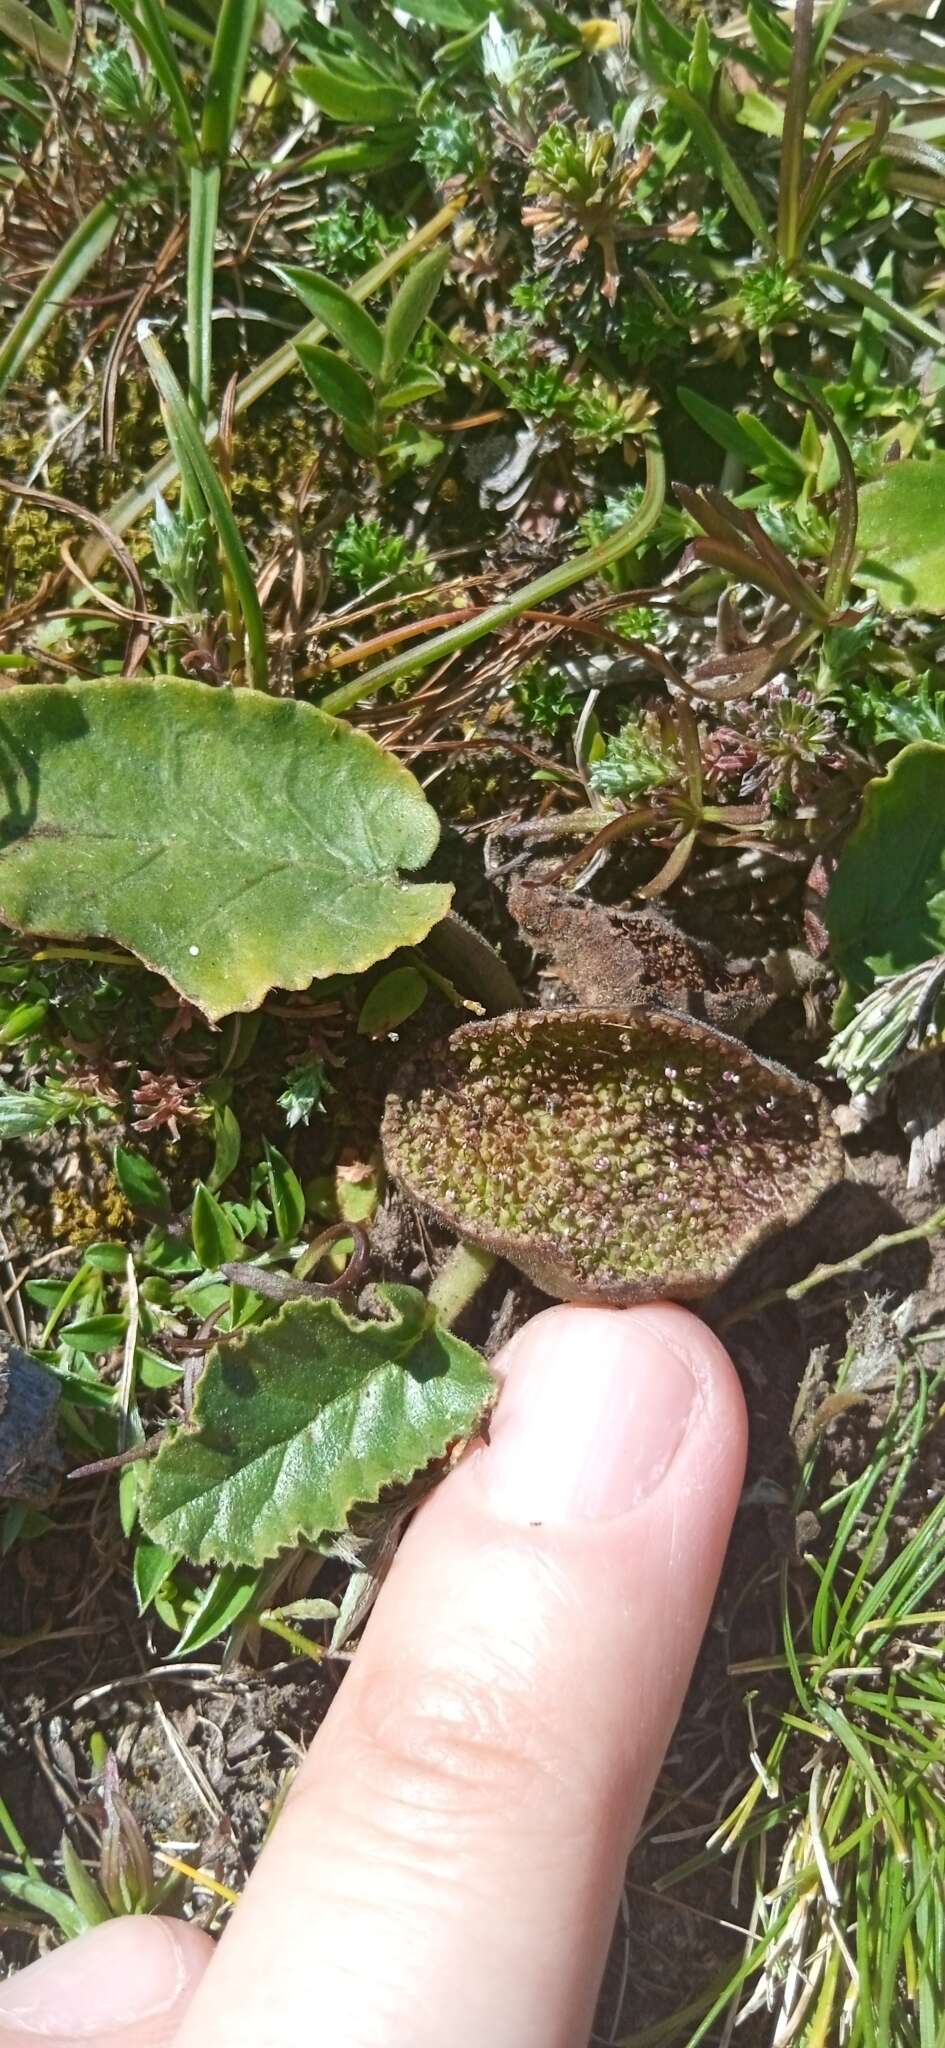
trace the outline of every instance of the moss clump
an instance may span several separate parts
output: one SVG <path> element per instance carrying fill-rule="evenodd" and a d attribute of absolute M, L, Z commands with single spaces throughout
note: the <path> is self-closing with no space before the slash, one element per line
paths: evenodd
<path fill-rule="evenodd" d="M 384 1129 L 386 1164 L 415 1199 L 463 1236 L 509 1259 L 546 1291 L 563 1299 L 587 1294 L 627 1304 L 664 1294 L 696 1299 L 724 1279 L 751 1246 L 797 1218 L 842 1171 L 842 1150 L 822 1098 L 795 1077 L 711 1028 L 674 1013 L 640 1009 L 623 1013 L 585 1010 L 519 1013 L 464 1028 L 400 1073 L 388 1101 Z"/>
<path fill-rule="evenodd" d="M 107 1184 L 90 1198 L 77 1189 L 59 1188 L 54 1192 L 50 1206 L 49 1233 L 54 1242 L 67 1244 L 78 1251 L 100 1239 L 125 1235 L 134 1225 L 134 1216 L 112 1175 Z"/>

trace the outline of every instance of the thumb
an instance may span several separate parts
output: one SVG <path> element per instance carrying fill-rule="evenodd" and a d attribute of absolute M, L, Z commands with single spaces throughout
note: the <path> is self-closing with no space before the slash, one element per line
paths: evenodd
<path fill-rule="evenodd" d="M 409 1529 L 356 1661 L 321 1730 L 258 1869 L 183 2022 L 177 2048 L 263 2048 L 315 2039 L 361 2048 L 573 2048 L 587 2038 L 629 1848 L 667 1745 L 705 1626 L 742 1479 L 745 1423 L 739 1384 L 723 1348 L 691 1314 L 663 1306 L 622 1312 L 571 1306 L 548 1311 L 527 1326 L 498 1363 L 507 1378 L 490 1437 L 457 1467 Z"/>
<path fill-rule="evenodd" d="M 116 2048 L 166 2048 L 174 2040 L 189 2000 L 214 1950 L 210 1937 L 194 1926 L 170 1919 L 132 1916 L 109 1921 L 58 1948 L 0 1983 L 0 2048 Z"/>

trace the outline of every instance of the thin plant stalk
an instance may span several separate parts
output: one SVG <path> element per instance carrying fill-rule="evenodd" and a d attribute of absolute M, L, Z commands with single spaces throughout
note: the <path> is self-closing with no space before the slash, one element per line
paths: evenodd
<path fill-rule="evenodd" d="M 187 259 L 187 342 L 189 397 L 197 422 L 203 426 L 208 415 L 211 389 L 212 365 L 212 319 L 215 247 L 222 176 L 220 165 L 199 163 L 190 168 L 190 204 Z"/>
<path fill-rule="evenodd" d="M 459 1243 L 448 1255 L 432 1282 L 428 1292 L 428 1305 L 435 1310 L 439 1322 L 450 1329 L 471 1303 L 496 1264 L 496 1256 L 475 1246 Z"/>
<path fill-rule="evenodd" d="M 778 209 L 778 249 L 782 262 L 789 267 L 795 262 L 799 251 L 804 158 L 804 140 L 813 44 L 813 0 L 797 0 L 794 17 L 791 72 L 786 101 L 783 126 Z"/>
<path fill-rule="evenodd" d="M 337 716 L 382 688 L 448 658 L 516 620 L 523 611 L 538 606 L 576 584 L 598 574 L 644 540 L 658 518 L 665 496 L 665 464 L 657 440 L 650 434 L 646 450 L 646 481 L 643 498 L 635 516 L 612 537 L 523 586 L 513 597 L 484 610 L 480 615 L 432 637 L 423 647 L 410 650 L 376 667 L 360 678 L 331 692 L 321 702 L 321 708 Z"/>
<path fill-rule="evenodd" d="M 190 401 L 199 424 L 203 426 L 209 412 L 212 370 L 212 317 L 215 247 L 223 172 L 229 158 L 240 109 L 257 10 L 257 0 L 223 0 L 209 61 L 199 136 L 199 159 L 190 167 L 190 210 L 187 275 L 187 331 Z"/>

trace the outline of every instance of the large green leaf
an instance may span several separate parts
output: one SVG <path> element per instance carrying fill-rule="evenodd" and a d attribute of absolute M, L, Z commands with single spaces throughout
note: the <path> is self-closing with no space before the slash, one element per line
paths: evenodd
<path fill-rule="evenodd" d="M 475 1430 L 494 1393 L 494 1382 L 480 1355 L 439 1325 L 419 1292 L 407 1286 L 377 1289 L 388 1313 L 384 1321 L 363 1322 L 346 1314 L 334 1300 L 292 1302 L 261 1327 L 252 1328 L 213 1350 L 200 1382 L 191 1420 L 163 1444 L 143 1482 L 141 1524 L 152 1539 L 199 1562 L 258 1565 L 284 1548 L 345 1530 L 353 1507 L 376 1502 L 384 1488 L 401 1484 Z"/>
<path fill-rule="evenodd" d="M 273 985 L 300 990 L 316 977 L 360 971 L 404 945 L 417 943 L 446 913 L 451 892 L 443 885 L 407 885 L 397 870 L 418 868 L 431 856 L 439 834 L 436 817 L 410 773 L 370 738 L 302 703 L 171 679 L 13 688 L 0 697 L 0 919 L 20 930 L 68 938 L 108 937 L 130 948 L 212 1018 L 257 1007 Z"/>
<path fill-rule="evenodd" d="M 857 542 L 861 558 L 854 580 L 875 592 L 884 609 L 896 612 L 945 612 L 945 453 L 937 453 L 927 460 L 906 459 L 887 466 L 879 477 L 859 490 Z"/>
<path fill-rule="evenodd" d="M 834 963 L 854 996 L 870 991 L 878 976 L 901 973 L 945 950 L 945 746 L 922 742 L 909 745 L 896 757 L 885 774 L 867 785 L 860 820 L 844 848 L 828 895 L 826 913 Z M 846 1006 L 838 1021 L 850 1014 Z"/>

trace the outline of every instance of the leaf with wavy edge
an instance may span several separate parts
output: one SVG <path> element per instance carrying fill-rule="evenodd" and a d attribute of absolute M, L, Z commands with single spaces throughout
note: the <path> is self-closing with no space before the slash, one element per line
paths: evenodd
<path fill-rule="evenodd" d="M 0 920 L 22 931 L 71 939 L 105 936 L 129 948 L 211 1018 L 256 1008 L 273 986 L 301 990 L 317 977 L 361 971 L 403 946 L 416 944 L 447 912 L 452 891 L 442 884 L 410 885 L 397 872 L 423 866 L 438 842 L 437 818 L 411 774 L 375 741 L 306 704 L 171 679 L 13 688 L 0 698 L 0 781 L 6 802 L 0 829 Z"/>
<path fill-rule="evenodd" d="M 151 1539 L 196 1561 L 258 1565 L 284 1548 L 345 1530 L 353 1507 L 377 1502 L 385 1488 L 402 1484 L 474 1432 L 495 1394 L 495 1382 L 478 1353 L 439 1325 L 420 1292 L 407 1286 L 377 1288 L 388 1314 L 385 1320 L 362 1321 L 345 1313 L 334 1300 L 292 1302 L 264 1325 L 250 1329 L 213 1350 L 201 1378 L 191 1420 L 163 1444 L 147 1474 L 141 1500 L 141 1524 Z"/>

